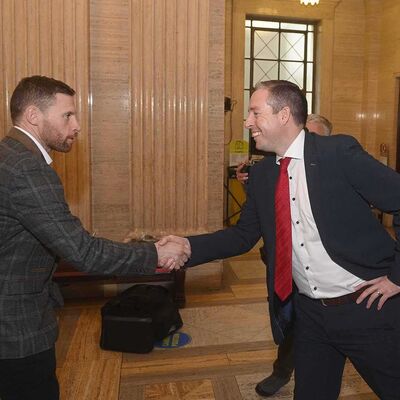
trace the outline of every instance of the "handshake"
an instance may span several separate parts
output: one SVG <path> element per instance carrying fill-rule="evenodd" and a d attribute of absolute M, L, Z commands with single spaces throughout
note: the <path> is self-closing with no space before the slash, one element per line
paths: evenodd
<path fill-rule="evenodd" d="M 189 240 L 185 238 L 177 236 L 171 235 L 162 237 L 158 242 L 155 243 L 158 255 L 158 267 L 160 267 L 171 271 L 174 269 L 178 270 L 187 262 L 191 255 L 191 248 Z"/>

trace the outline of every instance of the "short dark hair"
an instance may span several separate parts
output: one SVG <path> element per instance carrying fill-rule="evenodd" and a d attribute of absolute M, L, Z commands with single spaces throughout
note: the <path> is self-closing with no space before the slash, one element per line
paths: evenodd
<path fill-rule="evenodd" d="M 10 106 L 11 118 L 13 123 L 17 122 L 19 118 L 29 105 L 34 105 L 44 112 L 54 101 L 57 93 L 65 94 L 70 96 L 74 96 L 75 92 L 73 89 L 63 82 L 55 79 L 44 76 L 35 75 L 35 76 L 26 77 L 21 80 L 16 87 L 11 97 Z"/>
<path fill-rule="evenodd" d="M 267 89 L 270 95 L 268 99 L 268 103 L 272 108 L 274 113 L 277 113 L 285 107 L 288 106 L 293 116 L 294 121 L 298 124 L 304 126 L 306 122 L 308 111 L 307 101 L 304 94 L 296 84 L 285 80 L 271 80 L 269 81 L 264 81 L 257 83 L 255 89 Z"/>

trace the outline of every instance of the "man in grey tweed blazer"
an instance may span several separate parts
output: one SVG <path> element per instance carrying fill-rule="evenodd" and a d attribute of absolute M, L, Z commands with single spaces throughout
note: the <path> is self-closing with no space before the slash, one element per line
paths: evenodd
<path fill-rule="evenodd" d="M 64 259 L 83 271 L 112 274 L 153 274 L 158 263 L 171 269 L 179 268 L 191 253 L 181 245 L 165 246 L 149 243 L 130 245 L 91 236 L 82 226 L 78 218 L 72 215 L 66 202 L 61 181 L 50 165 L 51 161 L 50 150 L 68 152 L 80 130 L 74 103 L 74 90 L 62 82 L 42 76 L 32 76 L 22 80 L 15 89 L 10 102 L 11 116 L 14 126 L 0 143 L 0 399 L 26 399 L 54 400 L 59 398 L 58 382 L 55 373 L 55 354 L 54 347 L 58 333 L 57 322 L 54 308 L 62 304 L 62 297 L 57 287 L 52 281 L 56 257 Z"/>

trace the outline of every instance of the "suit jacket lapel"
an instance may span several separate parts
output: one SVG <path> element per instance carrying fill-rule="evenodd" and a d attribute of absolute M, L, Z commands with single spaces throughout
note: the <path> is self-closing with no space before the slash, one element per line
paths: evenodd
<path fill-rule="evenodd" d="M 263 166 L 262 177 L 258 183 L 257 181 L 257 188 L 260 192 L 260 203 L 259 212 L 261 224 L 264 227 L 265 233 L 264 241 L 268 260 L 267 266 L 268 272 L 268 280 L 269 289 L 273 291 L 275 256 L 275 212 L 274 201 L 276 185 L 279 173 L 279 167 L 276 163 L 276 154 L 265 156 L 270 158 L 268 158 Z"/>
<path fill-rule="evenodd" d="M 22 144 L 30 151 L 44 160 L 44 158 L 40 150 L 34 142 L 25 134 L 19 130 L 15 128 L 11 128 L 7 135 L 9 137 L 21 143 Z"/>
<path fill-rule="evenodd" d="M 322 206 L 320 182 L 320 161 L 317 154 L 316 146 L 315 141 L 314 134 L 306 133 L 305 139 L 304 150 L 304 159 L 308 192 L 311 208 L 314 218 L 319 230 L 321 220 L 322 212 Z"/>
<path fill-rule="evenodd" d="M 265 207 L 265 211 L 270 222 L 275 220 L 274 200 L 276 185 L 279 173 L 279 167 L 276 163 L 276 158 L 275 154 L 270 156 L 270 160 L 265 164 L 263 176 L 263 181 L 260 187 L 263 192 L 263 196 L 266 200 Z M 266 206 L 271 204 L 271 207 Z"/>

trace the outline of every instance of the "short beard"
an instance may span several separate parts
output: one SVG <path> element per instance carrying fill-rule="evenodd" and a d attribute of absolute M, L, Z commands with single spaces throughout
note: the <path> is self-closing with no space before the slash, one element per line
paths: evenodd
<path fill-rule="evenodd" d="M 59 152 L 68 153 L 72 148 L 72 143 L 70 146 L 68 143 L 64 142 L 61 143 L 59 142 L 55 143 L 53 143 L 50 148 L 55 151 Z"/>
<path fill-rule="evenodd" d="M 67 139 L 63 140 L 60 136 L 58 132 L 53 126 L 53 125 L 46 121 L 45 121 L 43 125 L 43 130 L 45 134 L 46 142 L 47 147 L 54 151 L 66 153 L 70 151 L 72 148 L 72 143 L 68 145 Z"/>

